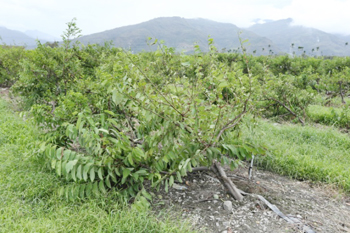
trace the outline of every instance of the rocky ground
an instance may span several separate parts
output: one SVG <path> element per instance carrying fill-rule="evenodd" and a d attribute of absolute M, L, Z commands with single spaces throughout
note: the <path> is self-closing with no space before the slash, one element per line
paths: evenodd
<path fill-rule="evenodd" d="M 301 182 L 277 175 L 267 171 L 260 170 L 255 172 L 253 181 L 249 181 L 246 167 L 232 172 L 226 169 L 227 173 L 242 191 L 261 195 L 296 223 L 289 223 L 280 217 L 255 195 L 247 195 L 242 202 L 238 202 L 226 194 L 224 187 L 212 174 L 205 172 L 198 172 L 187 177 L 182 184 L 177 184 L 166 193 L 161 191 L 155 194 L 154 206 L 156 211 L 171 208 L 181 212 L 183 217 L 190 220 L 195 228 L 202 232 L 240 232 L 244 233 L 253 232 L 325 232 L 329 233 L 338 232 L 350 232 L 350 197 L 340 193 L 335 189 L 328 186 L 317 185 L 307 182 Z"/>

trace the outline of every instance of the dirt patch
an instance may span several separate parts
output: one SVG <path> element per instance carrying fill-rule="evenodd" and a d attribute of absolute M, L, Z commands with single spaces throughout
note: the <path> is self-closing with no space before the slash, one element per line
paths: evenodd
<path fill-rule="evenodd" d="M 9 103 L 9 106 L 12 110 L 17 111 L 21 111 L 20 107 L 20 101 L 18 97 L 14 97 L 9 88 L 1 88 L 0 86 L 0 98 L 4 100 Z"/>
<path fill-rule="evenodd" d="M 9 94 L 9 89 L 7 88 L 1 88 L 0 86 L 0 97 L 4 98 L 8 98 Z"/>
<path fill-rule="evenodd" d="M 184 182 L 170 189 L 168 193 L 162 191 L 155 193 L 154 205 L 155 211 L 173 208 L 178 211 L 181 211 L 183 218 L 190 220 L 193 224 L 194 228 L 202 232 L 231 232 L 256 232 L 303 232 L 303 225 L 312 229 L 316 232 L 350 232 L 350 197 L 340 193 L 334 189 L 324 186 L 316 186 L 309 182 L 304 182 L 298 181 L 277 175 L 267 171 L 260 170 L 255 172 L 254 181 L 248 181 L 247 168 L 241 168 L 233 172 L 226 169 L 227 174 L 231 176 L 234 182 L 241 189 L 247 192 L 258 194 L 264 197 L 271 203 L 276 206 L 287 216 L 300 222 L 300 225 L 288 223 L 265 205 L 262 201 L 255 197 L 251 196 L 246 196 L 242 202 L 237 202 L 227 194 L 221 183 L 211 174 L 204 172 L 198 172 L 185 177 Z M 229 212 L 224 209 L 223 201 L 231 201 L 233 206 L 233 211 Z"/>

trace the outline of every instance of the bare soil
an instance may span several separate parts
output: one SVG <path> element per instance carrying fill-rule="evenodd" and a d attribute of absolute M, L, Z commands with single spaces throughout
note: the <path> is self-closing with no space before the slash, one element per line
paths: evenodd
<path fill-rule="evenodd" d="M 6 88 L 0 87 L 0 98 L 4 99 L 5 100 L 10 103 L 11 108 L 14 110 L 19 111 L 18 104 L 18 97 L 17 99 L 13 97 L 13 95 L 11 93 L 9 88 Z"/>
<path fill-rule="evenodd" d="M 156 212 L 166 209 L 171 208 L 182 213 L 183 218 L 191 221 L 195 230 L 202 232 L 240 232 L 244 233 L 257 232 L 304 232 L 303 225 L 316 232 L 325 232 L 329 233 L 338 232 L 350 232 L 350 196 L 336 189 L 329 186 L 294 180 L 267 171 L 259 170 L 255 172 L 254 179 L 250 181 L 248 178 L 247 168 L 241 168 L 231 172 L 226 168 L 227 176 L 233 176 L 232 179 L 238 188 L 246 192 L 258 194 L 264 197 L 272 204 L 276 206 L 287 216 L 300 221 L 301 224 L 292 224 L 287 222 L 270 209 L 261 201 L 257 198 L 252 196 L 246 196 L 242 202 L 237 202 L 227 194 L 222 184 L 212 174 L 205 172 L 198 172 L 185 177 L 184 182 L 170 189 L 168 193 L 161 191 L 154 193 L 154 208 Z M 229 214 L 223 207 L 223 202 L 228 200 L 233 202 L 233 211 Z"/>
<path fill-rule="evenodd" d="M 0 97 L 5 98 L 5 99 L 8 98 L 9 93 L 9 89 L 8 88 L 4 88 L 0 87 Z"/>

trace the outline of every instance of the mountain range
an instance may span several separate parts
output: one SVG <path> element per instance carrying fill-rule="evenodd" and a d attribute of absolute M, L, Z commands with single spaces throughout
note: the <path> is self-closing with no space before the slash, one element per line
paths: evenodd
<path fill-rule="evenodd" d="M 244 40 L 248 39 L 244 46 L 249 53 L 253 53 L 259 55 L 295 53 L 299 55 L 304 53 L 305 55 L 350 56 L 350 45 L 346 44 L 350 40 L 350 36 L 339 35 L 327 33 L 317 29 L 293 25 L 293 19 L 286 19 L 274 21 L 270 20 L 266 20 L 261 23 L 257 23 L 248 28 L 240 28 L 233 24 L 227 23 L 222 23 L 200 18 L 196 19 L 187 19 L 179 17 L 161 17 L 137 24 L 113 29 L 80 37 L 78 40 L 85 44 L 92 44 L 94 43 L 103 44 L 107 41 L 112 41 L 115 46 L 120 47 L 136 52 L 154 50 L 156 46 L 149 46 L 146 39 L 150 37 L 165 41 L 165 45 L 169 47 L 174 47 L 179 51 L 190 53 L 194 51 L 194 44 L 198 44 L 203 52 L 208 50 L 207 40 L 209 36 L 214 39 L 215 45 L 219 51 L 240 51 L 241 47 L 239 39 Z M 58 39 L 46 34 L 36 31 L 28 31 L 25 33 L 0 27 L 0 36 L 3 42 L 7 44 L 27 45 L 27 49 L 33 47 L 36 43 L 35 39 L 40 39 L 42 43 L 48 41 L 52 41 Z"/>
<path fill-rule="evenodd" d="M 15 45 L 22 46 L 26 46 L 29 48 L 35 47 L 36 45 L 36 40 L 22 32 L 14 30 L 8 29 L 5 27 L 0 27 L 0 43 L 4 43 L 8 45 Z"/>

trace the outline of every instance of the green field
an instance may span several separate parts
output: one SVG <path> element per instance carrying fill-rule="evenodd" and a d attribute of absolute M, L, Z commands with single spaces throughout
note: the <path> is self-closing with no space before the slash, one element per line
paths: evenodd
<path fill-rule="evenodd" d="M 243 137 L 247 140 L 262 143 L 268 148 L 270 154 L 259 158 L 259 163 L 262 167 L 273 171 L 280 174 L 303 180 L 320 181 L 325 183 L 334 184 L 349 192 L 350 190 L 350 139 L 348 135 L 340 132 L 335 128 L 309 125 L 305 126 L 289 124 L 289 123 L 278 124 L 264 120 L 259 120 L 257 125 L 252 131 L 245 127 L 243 129 Z"/>

